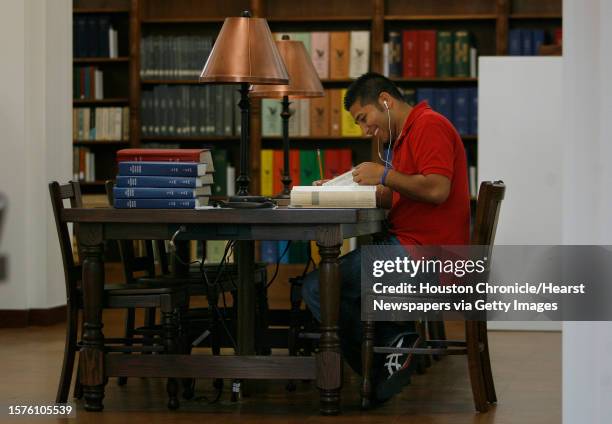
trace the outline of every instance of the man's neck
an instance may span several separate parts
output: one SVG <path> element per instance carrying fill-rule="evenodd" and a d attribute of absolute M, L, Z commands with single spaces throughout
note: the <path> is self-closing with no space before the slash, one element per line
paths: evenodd
<path fill-rule="evenodd" d="M 407 103 L 403 102 L 396 102 L 396 109 L 394 127 L 395 125 L 394 134 L 394 138 L 399 137 L 403 129 L 405 123 L 413 108 L 412 106 Z"/>

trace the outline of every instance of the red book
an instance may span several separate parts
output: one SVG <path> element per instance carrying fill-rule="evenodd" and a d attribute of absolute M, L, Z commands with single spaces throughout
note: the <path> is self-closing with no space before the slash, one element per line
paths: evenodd
<path fill-rule="evenodd" d="M 290 152 L 290 174 L 292 181 L 292 186 L 300 185 L 300 151 L 292 149 Z"/>
<path fill-rule="evenodd" d="M 324 152 L 324 162 L 325 166 L 324 173 L 324 179 L 331 179 L 339 175 L 340 175 L 340 149 L 326 149 Z"/>
<path fill-rule="evenodd" d="M 273 150 L 273 172 L 272 176 L 273 182 L 273 194 L 276 195 L 283 190 L 283 185 L 281 179 L 284 169 L 284 158 L 282 150 Z"/>
<path fill-rule="evenodd" d="M 436 76 L 436 55 L 437 39 L 435 30 L 422 30 L 418 32 L 418 37 L 419 65 L 420 77 L 432 78 Z"/>
<path fill-rule="evenodd" d="M 554 31 L 554 44 L 559 45 L 563 44 L 562 43 L 562 28 L 555 28 Z"/>
<path fill-rule="evenodd" d="M 211 153 L 209 149 L 122 149 L 117 152 L 116 158 L 117 162 L 134 161 L 151 161 L 174 162 L 185 162 L 208 163 L 207 172 L 214 171 Z"/>
<path fill-rule="evenodd" d="M 351 149 L 340 149 L 339 154 L 339 173 L 341 174 L 348 171 L 353 168 L 352 157 L 352 153 Z"/>
<path fill-rule="evenodd" d="M 419 45 L 418 40 L 418 35 L 419 31 L 413 30 L 406 30 L 402 31 L 403 67 L 403 77 L 410 78 L 418 77 L 420 75 L 419 68 L 419 53 L 418 49 Z"/>

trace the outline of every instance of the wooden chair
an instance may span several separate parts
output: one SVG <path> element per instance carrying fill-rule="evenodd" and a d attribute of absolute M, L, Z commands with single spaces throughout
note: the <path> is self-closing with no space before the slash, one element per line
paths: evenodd
<path fill-rule="evenodd" d="M 187 307 L 188 296 L 186 288 L 178 285 L 163 286 L 138 283 L 129 285 L 112 284 L 104 286 L 104 308 L 160 308 L 162 317 L 162 329 L 147 333 L 157 340 L 152 346 L 136 346 L 144 342 L 130 333 L 131 337 L 123 339 L 105 339 L 105 351 L 110 352 L 145 352 L 176 353 L 184 347 L 179 330 L 179 312 Z M 65 346 L 63 364 L 55 403 L 65 403 L 68 397 L 76 353 L 79 349 L 78 330 L 82 323 L 79 319 L 79 311 L 82 307 L 81 274 L 81 266 L 75 263 L 67 224 L 61 221 L 61 215 L 64 208 L 64 201 L 69 199 L 71 207 L 82 207 L 80 187 L 78 182 L 61 185 L 53 181 L 49 186 L 50 194 L 63 261 L 67 302 L 67 321 Z M 170 409 L 178 408 L 178 385 L 176 379 L 169 379 L 167 385 L 169 398 L 168 405 Z M 79 377 L 77 373 L 77 385 L 74 392 L 78 395 Z"/>
<path fill-rule="evenodd" d="M 490 361 L 487 333 L 487 321 L 465 321 L 465 341 L 443 340 L 425 340 L 425 347 L 409 348 L 374 347 L 374 321 L 365 321 L 364 326 L 364 336 L 362 348 L 362 362 L 364 373 L 362 383 L 362 408 L 370 407 L 372 390 L 371 377 L 371 370 L 374 353 L 397 353 L 419 355 L 467 355 L 468 368 L 476 411 L 487 412 L 489 405 L 497 402 Z M 481 183 L 477 204 L 475 224 L 470 244 L 488 246 L 488 256 L 490 261 L 502 201 L 504 197 L 506 186 L 502 181 L 486 181 Z"/>

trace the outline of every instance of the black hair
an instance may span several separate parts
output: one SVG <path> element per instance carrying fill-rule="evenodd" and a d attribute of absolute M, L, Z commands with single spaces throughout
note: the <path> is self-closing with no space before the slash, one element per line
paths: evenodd
<path fill-rule="evenodd" d="M 395 84 L 383 75 L 374 72 L 370 72 L 362 75 L 348 87 L 344 100 L 344 108 L 348 111 L 358 99 L 362 105 L 369 104 L 374 104 L 380 111 L 383 108 L 378 104 L 378 99 L 381 92 L 386 92 L 394 98 L 403 101 L 403 96 Z"/>

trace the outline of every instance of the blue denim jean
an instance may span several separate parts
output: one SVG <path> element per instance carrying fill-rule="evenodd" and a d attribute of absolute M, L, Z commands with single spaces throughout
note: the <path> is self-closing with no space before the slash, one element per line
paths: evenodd
<path fill-rule="evenodd" d="M 341 291 L 339 324 L 339 334 L 341 349 L 344 357 L 350 365 L 357 373 L 361 374 L 361 354 L 362 332 L 363 328 L 361 318 L 361 249 L 359 248 L 340 258 Z M 321 321 L 320 293 L 319 280 L 319 271 L 315 270 L 304 277 L 302 289 L 302 297 L 316 320 Z M 375 344 L 385 346 L 389 344 L 401 333 L 414 330 L 414 324 L 403 322 L 376 322 L 376 337 Z M 385 244 L 400 245 L 399 241 L 394 235 L 384 240 L 372 243 L 381 245 Z"/>

